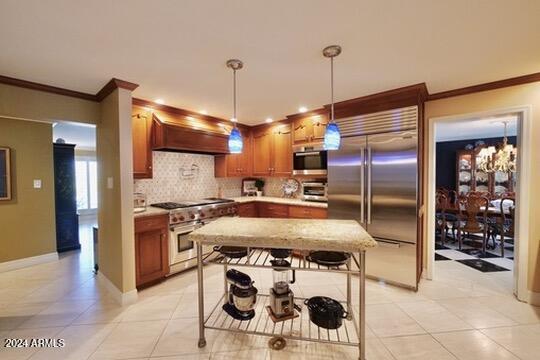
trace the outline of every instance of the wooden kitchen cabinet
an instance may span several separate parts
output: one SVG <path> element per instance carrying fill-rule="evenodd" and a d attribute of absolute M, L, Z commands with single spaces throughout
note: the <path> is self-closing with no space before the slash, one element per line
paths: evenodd
<path fill-rule="evenodd" d="M 252 170 L 252 144 L 250 132 L 241 129 L 244 143 L 242 154 L 237 154 L 215 155 L 215 177 L 246 177 L 251 176 Z"/>
<path fill-rule="evenodd" d="M 272 145 L 272 135 L 271 128 L 268 127 L 253 133 L 253 169 L 252 174 L 255 176 L 270 176 L 271 174 L 272 161 L 271 157 Z"/>
<path fill-rule="evenodd" d="M 273 159 L 272 172 L 271 176 L 291 176 L 292 172 L 292 146 L 291 125 L 279 125 L 274 128 L 273 135 L 273 148 L 272 155 Z"/>
<path fill-rule="evenodd" d="M 290 124 L 279 124 L 271 126 L 267 126 L 253 132 L 253 176 L 290 176 L 292 173 L 292 137 Z"/>
<path fill-rule="evenodd" d="M 247 203 L 239 203 L 238 206 L 238 216 L 243 217 L 256 217 L 258 216 L 257 207 L 255 202 L 249 202 Z"/>
<path fill-rule="evenodd" d="M 274 218 L 288 218 L 288 205 L 263 202 L 257 202 L 257 208 L 259 217 Z"/>
<path fill-rule="evenodd" d="M 148 178 L 152 178 L 153 173 L 152 168 L 151 128 L 152 124 L 151 114 L 143 109 L 141 108 L 134 108 L 134 113 L 132 117 L 133 156 L 133 174 L 135 179 Z"/>
<path fill-rule="evenodd" d="M 319 142 L 323 140 L 328 122 L 328 115 L 324 112 L 320 111 L 317 113 L 304 116 L 295 117 L 292 122 L 293 144 L 300 144 L 312 142 Z"/>
<path fill-rule="evenodd" d="M 323 208 L 303 206 L 294 206 L 289 206 L 288 218 L 311 219 L 327 219 L 327 209 Z"/>
<path fill-rule="evenodd" d="M 135 218 L 135 247 L 136 269 L 136 284 L 137 288 L 152 284 L 161 280 L 169 273 L 168 234 L 168 215 L 159 215 L 155 216 L 148 216 Z"/>

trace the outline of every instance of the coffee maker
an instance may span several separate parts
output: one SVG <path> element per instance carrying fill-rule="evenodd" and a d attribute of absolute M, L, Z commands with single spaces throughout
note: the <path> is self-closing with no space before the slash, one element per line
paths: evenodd
<path fill-rule="evenodd" d="M 270 290 L 270 309 L 275 318 L 281 318 L 294 315 L 295 304 L 294 303 L 294 294 L 288 285 L 295 282 L 295 270 L 291 270 L 291 263 L 284 258 L 290 256 L 290 251 L 286 252 L 276 249 L 277 251 L 272 250 L 272 255 L 276 258 L 270 261 L 273 267 L 273 286 Z M 288 278 L 291 273 L 292 275 L 292 279 Z"/>
<path fill-rule="evenodd" d="M 229 285 L 228 297 L 227 302 L 222 307 L 224 311 L 235 319 L 240 320 L 250 320 L 255 316 L 255 312 L 254 308 L 256 303 L 256 297 L 258 290 L 252 285 L 254 283 L 248 275 L 234 269 L 229 269 L 226 274 L 226 278 Z"/>

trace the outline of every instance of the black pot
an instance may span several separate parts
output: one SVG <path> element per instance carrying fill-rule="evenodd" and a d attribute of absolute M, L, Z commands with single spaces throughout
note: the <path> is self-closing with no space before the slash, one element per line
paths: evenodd
<path fill-rule="evenodd" d="M 270 250 L 271 254 L 274 258 L 287 258 L 291 256 L 292 252 L 292 250 L 290 249 L 278 249 L 274 248 Z"/>
<path fill-rule="evenodd" d="M 341 327 L 343 319 L 345 319 L 348 315 L 348 314 L 339 302 L 330 298 L 322 296 L 317 296 L 305 300 L 304 303 L 307 307 L 309 311 L 310 321 L 320 327 L 328 329 L 336 329 Z"/>
<path fill-rule="evenodd" d="M 218 251 L 223 255 L 230 258 L 241 258 L 247 256 L 247 248 L 243 247 L 229 246 L 216 246 L 212 249 L 215 251 Z"/>
<path fill-rule="evenodd" d="M 331 251 L 312 251 L 307 258 L 308 261 L 316 263 L 320 265 L 331 266 L 338 266 L 342 265 L 346 263 L 350 257 L 350 253 Z"/>

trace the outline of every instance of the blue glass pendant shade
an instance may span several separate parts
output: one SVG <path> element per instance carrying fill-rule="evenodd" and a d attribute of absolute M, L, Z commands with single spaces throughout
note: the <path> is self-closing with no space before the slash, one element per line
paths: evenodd
<path fill-rule="evenodd" d="M 241 134 L 237 128 L 233 128 L 229 136 L 228 142 L 229 152 L 235 154 L 237 154 L 242 153 L 243 145 L 243 140 Z"/>
<path fill-rule="evenodd" d="M 326 131 L 324 137 L 324 148 L 327 150 L 337 150 L 339 149 L 341 137 L 339 128 L 337 124 L 333 122 L 332 122 L 327 125 Z"/>

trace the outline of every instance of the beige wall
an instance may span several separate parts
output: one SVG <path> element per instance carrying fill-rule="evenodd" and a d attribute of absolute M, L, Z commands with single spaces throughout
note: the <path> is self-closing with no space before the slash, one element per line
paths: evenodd
<path fill-rule="evenodd" d="M 432 118 L 437 117 L 463 114 L 493 110 L 517 106 L 525 106 L 530 105 L 532 109 L 532 139 L 531 188 L 525 190 L 530 196 L 531 209 L 528 215 L 530 223 L 529 232 L 530 240 L 528 266 L 528 289 L 540 293 L 540 261 L 539 257 L 540 235 L 540 206 L 540 188 L 536 185 L 540 184 L 540 82 L 516 86 L 433 101 L 425 103 L 425 127 L 427 131 L 427 121 Z M 435 151 L 429 148 L 429 133 L 425 138 L 425 151 Z"/>
<path fill-rule="evenodd" d="M 0 201 L 0 263 L 13 260 L 56 252 L 55 214 L 54 199 L 54 180 L 52 130 L 51 124 L 7 119 L 0 116 L 0 146 L 11 148 L 12 192 L 13 198 L 9 201 Z M 33 189 L 33 179 L 42 179 L 42 189 Z"/>
<path fill-rule="evenodd" d="M 132 192 L 133 194 L 132 161 L 131 98 L 131 92 L 123 89 L 117 89 L 101 102 L 101 121 L 97 127 L 97 153 L 99 177 L 98 181 L 99 201 L 98 215 L 100 248 L 99 253 L 100 270 L 121 292 L 127 292 L 135 289 L 135 267 L 134 234 Z M 112 178 L 113 188 L 107 186 L 108 178 Z"/>
<path fill-rule="evenodd" d="M 81 122 L 95 124 L 99 121 L 100 115 L 100 104 L 97 102 L 50 93 L 23 88 L 4 84 L 0 84 L 0 116 L 45 121 L 56 121 L 60 120 Z"/>

